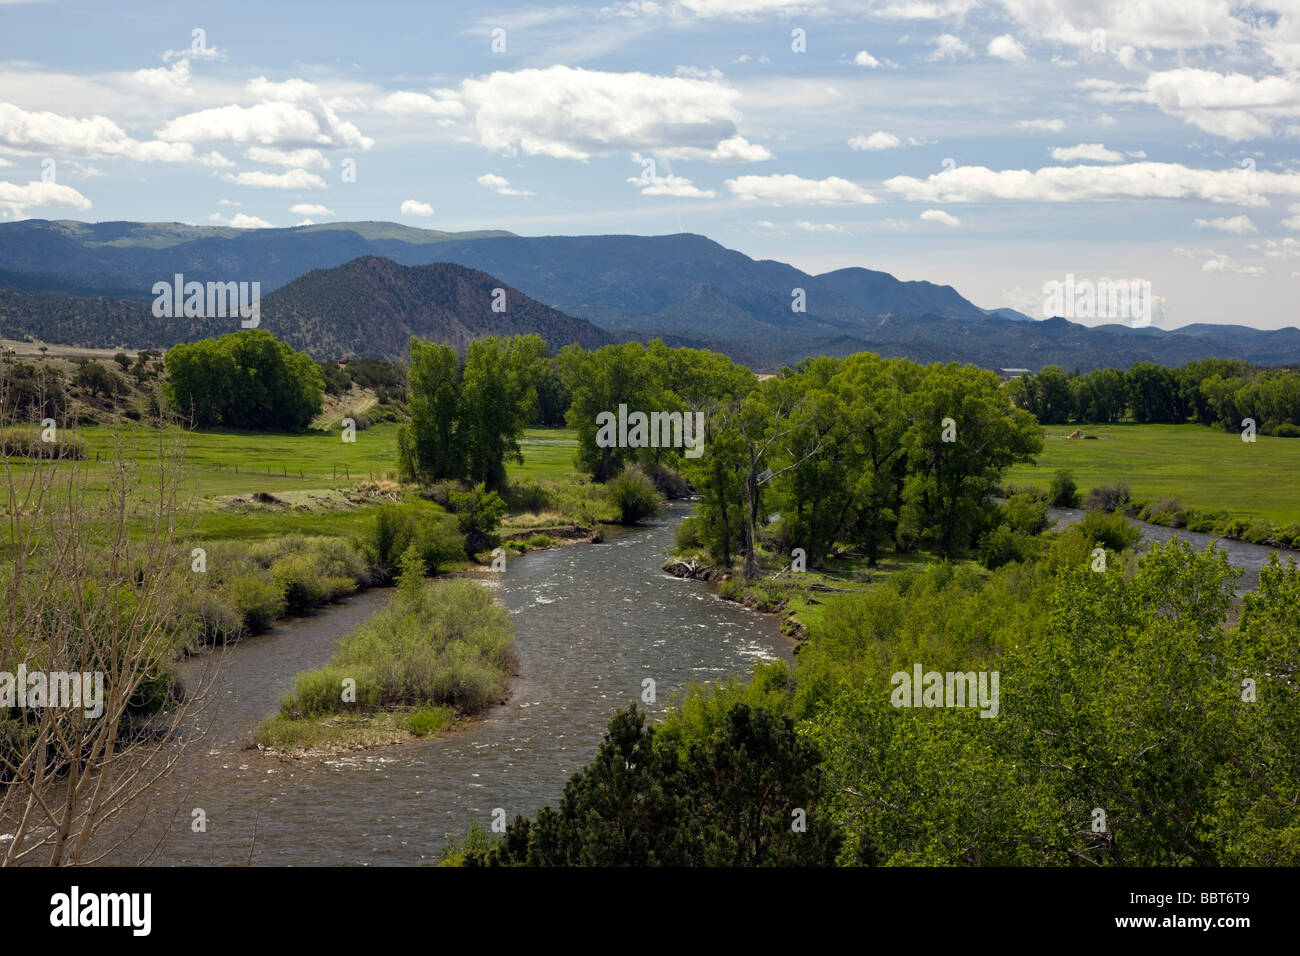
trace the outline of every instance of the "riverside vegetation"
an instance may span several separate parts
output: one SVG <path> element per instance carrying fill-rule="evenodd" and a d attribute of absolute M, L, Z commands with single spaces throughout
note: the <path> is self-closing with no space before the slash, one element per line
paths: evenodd
<path fill-rule="evenodd" d="M 374 743 L 433 731 L 498 699 L 513 666 L 507 622 L 473 581 L 423 581 L 425 573 L 462 567 L 511 537 L 545 545 L 559 526 L 646 518 L 664 497 L 695 492 L 700 506 L 680 527 L 678 561 L 715 572 L 733 595 L 792 611 L 805 638 L 795 666 L 761 664 L 750 681 L 692 688 L 664 723 L 650 728 L 635 709 L 616 714 L 596 759 L 570 782 L 557 806 L 511 822 L 502 836 L 475 829 L 445 862 L 472 865 L 609 863 L 1053 865 L 1290 864 L 1300 861 L 1300 730 L 1294 677 L 1300 645 L 1300 571 L 1275 559 L 1261 572 L 1259 591 L 1233 601 L 1233 572 L 1219 551 L 1198 555 L 1177 540 L 1135 558 L 1123 489 L 1102 486 L 1085 521 L 1062 532 L 1046 531 L 1045 504 L 1078 501 L 1074 479 L 1057 474 L 1046 493 L 1009 483 L 1054 445 L 1011 389 L 971 366 L 928 366 L 870 355 L 810 360 L 765 381 L 713 352 L 637 343 L 549 355 L 531 343 L 498 339 L 459 357 L 413 342 L 412 372 L 399 386 L 360 387 L 340 365 L 316 365 L 322 394 L 316 433 L 189 432 L 184 457 L 163 447 L 175 431 L 159 425 L 175 396 L 155 358 L 117 362 L 126 391 L 37 371 L 19 378 L 63 382 L 65 404 L 107 421 L 118 412 L 141 423 L 135 432 L 107 424 L 72 431 L 85 445 L 69 460 L 6 451 L 10 515 L 29 513 L 14 482 L 33 475 L 81 475 L 81 486 L 50 492 L 99 534 L 109 526 L 100 511 L 126 462 L 139 494 L 166 487 L 153 466 L 168 461 L 206 486 L 191 508 L 161 506 L 178 546 L 146 574 L 160 595 L 141 618 L 168 636 L 137 656 L 130 699 L 141 715 L 162 714 L 174 699 L 169 666 L 204 641 L 226 641 L 367 585 L 399 580 L 393 606 L 343 642 L 330 665 L 299 677 L 281 712 L 258 730 L 264 744 L 290 750 Z M 673 448 L 602 448 L 595 444 L 594 413 L 619 406 L 706 414 L 705 455 L 692 461 Z M 928 670 L 1001 672 L 1001 713 L 991 721 L 963 709 L 892 707 L 889 677 L 920 662 Z M 9 773 L 30 774 L 31 715 L 10 713 Z M 126 504 L 116 512 L 124 548 L 153 539 L 149 511 Z M 1126 479 L 1136 484 L 1180 456 L 1176 442 L 1157 443 Z M 1281 421 L 1252 448 L 1225 431 L 1218 435 L 1267 461 L 1284 454 Z M 243 368 L 275 367 L 279 346 L 253 349 Z M 54 408 L 38 384 L 17 423 Z M 134 571 L 111 585 L 122 596 L 143 594 Z M 364 434 L 355 444 L 338 441 L 344 417 Z M 5 541 L 5 574 L 20 568 L 14 539 Z M 399 424 L 358 420 L 382 404 Z M 1147 515 L 1197 518 L 1144 501 Z M 529 430 L 565 417 L 571 432 Z M 192 573 L 196 545 L 205 548 L 206 572 Z M 1296 521 L 1284 499 L 1268 517 Z M 307 364 L 283 362 L 314 381 Z M 339 692 L 355 679 L 355 703 Z M 212 367 L 231 368 L 215 349 Z"/>

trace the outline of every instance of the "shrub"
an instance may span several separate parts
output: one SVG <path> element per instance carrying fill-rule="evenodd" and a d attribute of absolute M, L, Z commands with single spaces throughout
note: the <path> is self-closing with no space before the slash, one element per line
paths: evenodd
<path fill-rule="evenodd" d="M 1046 502 L 1036 501 L 1023 493 L 1011 496 L 1000 510 L 1002 519 L 1011 530 L 1027 536 L 1033 536 L 1045 531 L 1049 524 Z"/>
<path fill-rule="evenodd" d="M 279 559 L 271 569 L 272 580 L 279 586 L 283 593 L 287 612 L 292 615 L 305 615 L 331 596 L 318 569 L 310 557 L 304 554 L 292 554 Z"/>
<path fill-rule="evenodd" d="M 1078 506 L 1080 497 L 1075 480 L 1071 472 L 1064 470 L 1057 470 L 1051 480 L 1048 493 L 1048 501 L 1052 506 L 1073 508 Z"/>
<path fill-rule="evenodd" d="M 606 485 L 611 502 L 618 511 L 620 523 L 627 525 L 635 524 L 645 519 L 657 516 L 662 509 L 662 502 L 652 481 L 639 466 L 633 463 L 626 466 L 623 471 Z"/>
<path fill-rule="evenodd" d="M 500 543 L 496 531 L 506 510 L 506 504 L 495 491 L 487 491 L 484 483 L 480 482 L 468 491 L 451 494 L 451 505 L 456 514 L 459 529 L 464 536 L 464 551 L 471 558 L 482 551 L 495 547 Z"/>
<path fill-rule="evenodd" d="M 434 707 L 421 710 L 411 715 L 408 721 L 408 727 L 413 734 L 420 736 L 439 730 L 451 724 L 454 715 L 448 708 Z"/>
<path fill-rule="evenodd" d="M 1024 561 L 1027 541 L 1024 536 L 1015 532 L 1005 524 L 997 528 L 984 533 L 978 542 L 978 552 L 980 563 L 992 570 L 1014 561 Z"/>
<path fill-rule="evenodd" d="M 1288 423 L 1276 425 L 1272 432 L 1273 437 L 1294 438 L 1300 438 L 1300 425 Z"/>
<path fill-rule="evenodd" d="M 190 612 L 197 640 L 204 645 L 235 643 L 245 634 L 245 615 L 215 591 L 201 587 L 195 592 Z"/>
<path fill-rule="evenodd" d="M 284 615 L 286 606 L 285 596 L 279 584 L 257 573 L 250 572 L 228 576 L 224 582 L 230 602 L 242 616 L 245 628 L 252 634 L 267 629 L 277 619 Z"/>
<path fill-rule="evenodd" d="M 370 529 L 357 543 L 357 550 L 370 567 L 372 575 L 381 582 L 388 582 L 394 579 L 400 567 L 401 557 L 413 544 L 428 573 L 435 574 L 448 563 L 463 555 L 465 548 L 465 541 L 457 531 L 455 520 L 446 515 L 422 511 L 410 504 L 387 504 L 380 508 Z"/>
<path fill-rule="evenodd" d="M 1246 541 L 1253 544 L 1266 544 L 1270 542 L 1273 536 L 1273 528 L 1269 522 L 1258 520 L 1251 523 L 1241 537 Z"/>
<path fill-rule="evenodd" d="M 512 511 L 538 513 L 552 508 L 552 497 L 546 488 L 534 481 L 527 481 L 511 485 L 506 491 L 505 499 Z"/>
<path fill-rule="evenodd" d="M 1088 495 L 1086 506 L 1089 511 L 1100 510 L 1108 513 L 1121 509 L 1132 499 L 1127 484 L 1120 483 L 1110 486 L 1101 486 L 1093 488 Z"/>
<path fill-rule="evenodd" d="M 1106 512 L 1102 510 L 1092 510 L 1087 512 L 1078 525 L 1079 531 L 1087 540 L 1113 551 L 1123 551 L 1139 540 L 1142 532 L 1126 520 L 1123 515 Z"/>
<path fill-rule="evenodd" d="M 687 551 L 700 549 L 702 545 L 699 535 L 699 520 L 694 516 L 688 516 L 679 523 L 675 531 L 675 545 L 678 550 Z"/>

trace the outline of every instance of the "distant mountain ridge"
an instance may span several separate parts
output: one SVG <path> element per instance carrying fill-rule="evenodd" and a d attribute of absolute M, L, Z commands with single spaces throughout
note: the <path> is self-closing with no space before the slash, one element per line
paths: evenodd
<path fill-rule="evenodd" d="M 553 351 L 573 342 L 592 349 L 619 339 L 589 323 L 545 306 L 488 274 L 446 262 L 410 268 L 379 257 L 363 257 L 334 268 L 309 272 L 261 299 L 259 325 L 292 346 L 320 359 L 363 356 L 393 359 L 406 358 L 412 336 L 454 346 L 461 351 L 474 339 L 490 335 L 540 334 Z M 218 318 L 154 317 L 151 305 L 130 300 L 24 292 L 0 287 L 0 336 L 14 339 L 31 335 L 41 340 L 90 348 L 160 348 L 240 330 L 239 316 Z M 504 305 L 504 311 L 493 311 L 494 300 Z"/>
<path fill-rule="evenodd" d="M 181 272 L 187 281 L 260 281 L 265 314 L 284 326 L 276 333 L 295 342 L 294 322 L 304 327 L 296 340 L 350 346 L 348 354 L 388 354 L 409 328 L 426 327 L 457 342 L 501 323 L 478 312 L 479 295 L 373 263 L 350 274 L 368 291 L 361 297 L 330 275 L 275 296 L 311 273 L 377 258 L 405 268 L 447 263 L 482 272 L 554 312 L 532 316 L 560 340 L 595 341 L 590 327 L 599 327 L 603 340 L 662 338 L 721 350 L 756 369 L 767 370 L 811 356 L 868 350 L 926 361 L 968 361 L 988 367 L 1125 367 L 1144 359 L 1171 365 L 1208 356 L 1241 358 L 1260 364 L 1300 364 L 1300 330 L 1263 331 L 1237 326 L 1198 325 L 1171 332 L 1114 325 L 1090 328 L 1060 319 L 1037 321 L 1010 308 L 980 309 L 947 284 L 900 280 L 888 273 L 855 267 L 814 275 L 775 260 L 756 260 L 695 234 L 522 237 L 503 231 L 448 233 L 383 222 L 332 223 L 283 229 L 248 230 L 180 224 L 27 220 L 0 224 L 0 285 L 10 288 L 0 299 L 0 328 L 66 330 L 70 322 L 58 320 L 51 293 L 96 297 L 64 305 L 83 318 L 124 307 L 93 304 L 100 299 L 151 301 L 153 284 Z M 420 303 L 411 295 L 450 295 L 444 302 Z M 194 329 L 159 329 L 158 334 L 192 334 Z"/>

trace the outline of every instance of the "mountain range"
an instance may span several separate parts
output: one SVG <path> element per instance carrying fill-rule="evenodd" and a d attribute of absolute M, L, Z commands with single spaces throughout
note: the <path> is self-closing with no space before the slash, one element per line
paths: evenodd
<path fill-rule="evenodd" d="M 335 223 L 280 229 L 243 230 L 187 224 L 27 220 L 0 224 L 0 336 L 83 346 L 160 347 L 232 329 L 229 320 L 155 319 L 149 310 L 153 285 L 182 273 L 186 282 L 260 281 L 263 325 L 291 344 L 323 355 L 403 356 L 411 334 L 462 347 L 476 336 L 529 331 L 541 333 L 554 348 L 572 341 L 590 347 L 611 341 L 658 337 L 671 344 L 711 347 L 762 371 L 815 354 L 842 355 L 864 350 L 928 361 L 967 361 L 987 367 L 1126 367 L 1142 359 L 1172 365 L 1208 356 L 1236 357 L 1263 365 L 1300 363 L 1300 329 L 1264 331 L 1233 325 L 1196 325 L 1173 331 L 1115 325 L 1088 327 L 1059 318 L 1038 321 L 1008 308 L 981 309 L 948 285 L 898 279 L 884 272 L 855 267 L 814 275 L 773 260 L 755 260 L 697 234 L 522 237 L 501 231 L 449 233 L 381 222 Z M 507 311 L 491 310 L 491 289 L 506 288 Z"/>

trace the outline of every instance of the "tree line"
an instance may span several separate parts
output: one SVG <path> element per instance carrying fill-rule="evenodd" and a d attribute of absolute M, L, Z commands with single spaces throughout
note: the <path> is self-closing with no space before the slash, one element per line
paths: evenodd
<path fill-rule="evenodd" d="M 1253 419 L 1260 434 L 1300 438 L 1300 370 L 1258 368 L 1238 359 L 1203 359 L 1173 369 L 1141 361 L 1124 373 L 1114 369 L 1098 369 L 1085 374 L 1067 373 L 1059 366 L 1048 365 L 1035 374 L 1012 380 L 1008 386 L 1018 406 L 1033 413 L 1042 424 L 1059 425 L 1070 422 L 1104 424 L 1130 420 L 1139 423 L 1195 423 L 1239 430 L 1245 418 Z"/>

